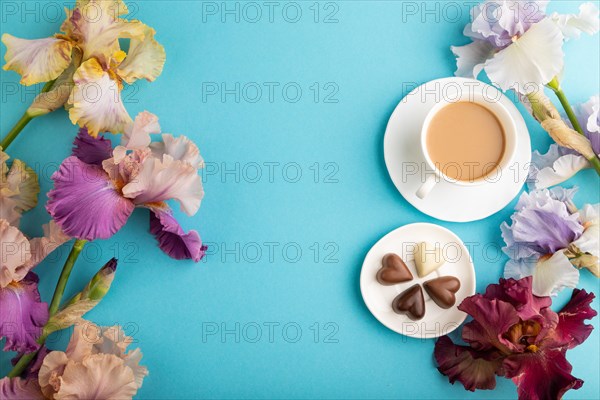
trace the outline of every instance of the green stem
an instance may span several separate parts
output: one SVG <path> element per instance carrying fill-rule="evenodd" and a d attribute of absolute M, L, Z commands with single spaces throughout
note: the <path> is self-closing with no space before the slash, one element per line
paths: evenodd
<path fill-rule="evenodd" d="M 39 351 L 34 351 L 34 352 L 23 355 L 8 374 L 7 375 L 8 378 L 12 378 L 19 377 L 25 369 L 33 359 L 37 353 Z"/>
<path fill-rule="evenodd" d="M 600 159 L 597 157 L 591 157 L 593 158 L 589 159 L 588 160 L 599 176 L 600 174 Z"/>
<path fill-rule="evenodd" d="M 6 136 L 0 143 L 0 148 L 5 151 L 8 147 L 13 141 L 20 133 L 27 124 L 34 118 L 39 115 L 31 115 L 28 109 L 22 116 L 19 120 Z M 54 83 L 54 80 L 46 83 L 40 92 L 43 93 L 48 92 L 52 87 Z"/>
<path fill-rule="evenodd" d="M 4 151 L 9 146 L 22 130 L 34 117 L 30 116 L 27 111 L 23 115 L 7 135 L 0 144 L 0 146 Z"/>
<path fill-rule="evenodd" d="M 585 136 L 584 132 L 569 102 L 566 96 L 561 87 L 557 77 L 556 77 L 546 85 L 554 92 L 561 104 L 574 129 L 580 134 Z M 600 174 L 600 160 L 597 156 L 593 156 L 588 160 L 599 176 Z"/>
<path fill-rule="evenodd" d="M 49 308 L 49 317 L 51 317 L 57 312 L 65 290 L 67 282 L 76 261 L 86 242 L 86 240 L 77 239 L 74 243 L 70 253 L 64 265 L 51 302 Z"/>
<path fill-rule="evenodd" d="M 565 94 L 561 88 L 557 78 L 555 77 L 547 86 L 553 91 L 559 100 L 573 127 L 580 134 L 584 135 L 584 133 L 579 122 L 576 117 L 574 112 Z"/>
<path fill-rule="evenodd" d="M 49 317 L 55 315 L 58 310 L 68 280 L 77 259 L 80 253 L 87 242 L 88 241 L 79 239 L 75 241 L 61 272 L 49 309 Z M 8 374 L 7 377 L 11 378 L 20 376 L 39 351 L 35 351 L 30 353 L 23 355 Z M 37 342 L 42 345 L 46 342 L 47 335 L 43 334 L 38 338 Z"/>

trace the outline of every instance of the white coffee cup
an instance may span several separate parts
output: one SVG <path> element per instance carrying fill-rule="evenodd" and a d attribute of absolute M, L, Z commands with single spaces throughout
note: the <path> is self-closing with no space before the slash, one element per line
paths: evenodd
<path fill-rule="evenodd" d="M 494 99 L 489 99 L 478 93 L 470 93 L 466 91 L 451 101 L 447 100 L 443 100 L 434 106 L 428 113 L 424 121 L 421 132 L 421 150 L 427 165 L 432 173 L 428 174 L 426 180 L 416 192 L 418 198 L 424 199 L 431 191 L 442 179 L 452 184 L 460 186 L 475 186 L 498 181 L 489 178 L 493 175 L 506 173 L 514 160 L 517 147 L 517 134 L 515 122 L 506 108 L 498 101 Z M 495 115 L 502 127 L 504 134 L 504 150 L 502 158 L 495 169 L 490 170 L 490 173 L 479 178 L 467 181 L 451 178 L 445 174 L 434 163 L 429 154 L 427 146 L 427 135 L 431 122 L 437 113 L 446 106 L 459 102 L 470 102 L 480 105 L 484 107 Z"/>

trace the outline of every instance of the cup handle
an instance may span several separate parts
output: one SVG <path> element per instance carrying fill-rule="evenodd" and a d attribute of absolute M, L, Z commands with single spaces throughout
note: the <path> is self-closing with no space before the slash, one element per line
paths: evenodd
<path fill-rule="evenodd" d="M 424 199 L 430 192 L 437 183 L 437 178 L 435 174 L 430 174 L 426 179 L 426 180 L 416 192 L 416 196 L 421 199 Z"/>

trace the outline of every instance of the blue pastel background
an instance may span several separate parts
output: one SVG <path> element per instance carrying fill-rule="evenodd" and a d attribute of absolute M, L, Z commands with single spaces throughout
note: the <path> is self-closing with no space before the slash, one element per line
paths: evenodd
<path fill-rule="evenodd" d="M 125 103 L 132 116 L 145 109 L 157 114 L 164 131 L 187 135 L 197 142 L 208 165 L 204 180 L 206 194 L 200 212 L 191 219 L 177 212 L 185 229 L 198 229 L 211 252 L 201 264 L 171 260 L 161 252 L 148 232 L 148 212 L 138 209 L 125 227 L 110 240 L 90 244 L 76 267 L 66 292 L 75 293 L 110 256 L 120 260 L 117 278 L 108 296 L 87 317 L 102 325 L 121 323 L 136 340 L 150 373 L 137 397 L 141 399 L 242 398 L 515 398 L 513 383 L 499 378 L 496 391 L 467 392 L 458 384 L 453 386 L 435 369 L 432 354 L 434 341 L 409 340 L 385 328 L 367 311 L 359 292 L 359 273 L 365 254 L 380 237 L 399 226 L 415 222 L 434 222 L 451 229 L 466 242 L 477 243 L 474 256 L 478 291 L 501 276 L 505 257 L 496 253 L 502 242 L 498 225 L 509 218 L 514 203 L 483 221 L 461 224 L 436 221 L 417 211 L 404 200 L 392 184 L 383 161 L 382 143 L 387 120 L 396 105 L 414 84 L 454 74 L 455 62 L 448 46 L 468 43 L 461 33 L 468 20 L 468 2 L 420 2 L 392 1 L 274 2 L 272 17 L 265 3 L 180 1 L 129 1 L 133 16 L 154 27 L 168 54 L 163 74 L 152 84 L 142 82 L 124 91 Z M 24 160 L 39 172 L 42 186 L 40 205 L 25 217 L 21 228 L 30 235 L 41 234 L 40 224 L 50 219 L 42 205 L 51 186 L 49 177 L 69 151 L 76 130 L 63 110 L 33 121 L 9 149 L 10 156 Z M 585 101 L 599 90 L 599 38 L 586 36 L 567 44 L 564 88 L 573 103 Z M 70 2 L 1 1 L 1 32 L 27 38 L 46 37 L 58 30 L 57 7 Z M 599 318 L 592 321 L 596 329 L 585 344 L 568 352 L 574 375 L 586 381 L 582 389 L 567 393 L 566 399 L 599 399 Z M 3 71 L 0 130 L 4 136 L 41 87 L 20 88 L 16 73 Z M 48 302 L 69 249 L 67 244 L 35 270 L 41 277 L 41 295 Z M 600 201 L 598 178 L 593 171 L 584 171 L 566 184 L 581 186 L 575 201 L 580 204 Z M 534 149 L 546 151 L 551 141 L 531 117 L 525 116 Z M 598 280 L 583 271 L 579 286 L 600 294 Z M 577 12 L 577 2 L 552 1 L 550 11 Z M 64 348 L 68 337 L 63 333 L 51 338 L 51 348 Z M 9 368 L 9 355 L 1 354 L 0 372 L 5 375 Z M 565 292 L 554 302 L 558 308 L 569 298 Z M 482 250 L 487 243 L 494 244 L 486 256 Z M 303 92 L 294 103 L 298 86 Z M 223 7 L 240 13 L 226 14 Z"/>

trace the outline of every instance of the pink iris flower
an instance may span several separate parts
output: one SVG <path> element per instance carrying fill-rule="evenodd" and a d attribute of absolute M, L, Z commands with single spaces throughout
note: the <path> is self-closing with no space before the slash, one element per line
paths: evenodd
<path fill-rule="evenodd" d="M 203 167 L 203 161 L 196 145 L 185 136 L 175 137 L 169 134 L 162 134 L 162 141 L 152 143 L 150 135 L 160 132 L 157 116 L 144 111 L 125 129 L 120 146 L 113 149 L 110 140 L 102 137 L 95 138 L 90 136 L 85 128 L 80 130 L 74 142 L 73 155 L 63 161 L 58 171 L 53 174 L 54 188 L 48 194 L 47 210 L 67 235 L 80 239 L 91 240 L 109 238 L 123 226 L 136 207 L 143 207 L 150 210 L 150 231 L 157 238 L 159 247 L 173 259 L 192 259 L 197 262 L 204 256 L 206 249 L 196 231 L 185 233 L 175 219 L 167 201 L 175 200 L 186 214 L 193 215 L 198 211 L 204 193 L 198 170 Z"/>

